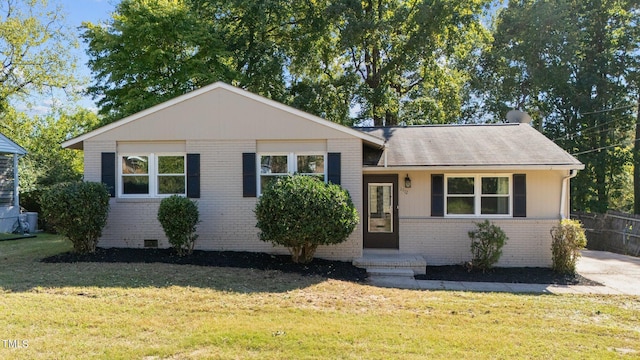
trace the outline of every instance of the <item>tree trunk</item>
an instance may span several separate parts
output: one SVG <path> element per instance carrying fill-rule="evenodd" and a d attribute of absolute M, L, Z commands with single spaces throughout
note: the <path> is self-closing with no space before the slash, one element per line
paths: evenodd
<path fill-rule="evenodd" d="M 299 246 L 293 246 L 288 248 L 292 257 L 292 261 L 295 263 L 305 264 L 310 263 L 313 259 L 315 253 L 318 246 L 317 244 L 306 243 Z"/>

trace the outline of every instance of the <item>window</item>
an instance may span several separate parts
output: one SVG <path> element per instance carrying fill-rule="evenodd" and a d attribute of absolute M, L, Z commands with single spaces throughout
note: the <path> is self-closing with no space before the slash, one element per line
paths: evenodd
<path fill-rule="evenodd" d="M 289 163 L 287 155 L 261 155 L 260 158 L 260 188 L 266 188 L 270 184 L 274 182 L 279 177 L 288 175 L 289 171 Z"/>
<path fill-rule="evenodd" d="M 290 153 L 286 154 L 260 154 L 259 168 L 259 193 L 270 184 L 275 181 L 278 177 L 287 176 L 291 174 L 298 174 L 318 177 L 320 180 L 325 181 L 325 156 L 320 154 L 299 154 Z"/>
<path fill-rule="evenodd" d="M 120 154 L 119 170 L 121 182 L 120 191 L 120 195 L 124 197 L 167 196 L 175 194 L 186 195 L 186 177 L 185 154 L 155 154 Z"/>
<path fill-rule="evenodd" d="M 14 201 L 14 163 L 13 156 L 19 156 L 17 155 L 0 155 L 0 206 L 12 206 Z"/>
<path fill-rule="evenodd" d="M 447 215 L 456 216 L 464 215 L 479 216 L 489 216 L 493 215 L 498 216 L 506 216 L 511 215 L 511 175 L 477 175 L 473 176 L 459 175 L 446 176 L 445 187 L 446 200 L 445 203 Z"/>
<path fill-rule="evenodd" d="M 186 194 L 185 175 L 185 161 L 184 156 L 173 155 L 171 156 L 158 156 L 157 159 L 158 163 L 157 172 L 158 194 Z"/>
<path fill-rule="evenodd" d="M 150 183 L 149 174 L 149 156 L 141 156 L 131 155 L 131 156 L 122 156 L 122 193 L 127 195 L 140 194 L 149 194 L 149 187 Z"/>

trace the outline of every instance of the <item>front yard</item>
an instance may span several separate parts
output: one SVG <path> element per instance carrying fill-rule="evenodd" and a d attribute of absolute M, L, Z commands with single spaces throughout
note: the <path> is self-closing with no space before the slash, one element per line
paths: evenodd
<path fill-rule="evenodd" d="M 637 358 L 640 354 L 640 297 L 556 295 L 519 295 L 385 289 L 341 281 L 261 270 L 161 264 L 40 263 L 41 258 L 69 250 L 70 245 L 57 236 L 39 235 L 35 238 L 0 242 L 0 358 L 36 359 L 67 358 L 149 359 L 218 358 L 293 359 L 316 358 L 372 359 L 451 358 Z"/>

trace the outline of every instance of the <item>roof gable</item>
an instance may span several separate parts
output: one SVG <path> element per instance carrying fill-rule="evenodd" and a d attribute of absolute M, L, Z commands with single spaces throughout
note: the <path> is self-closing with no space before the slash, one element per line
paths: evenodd
<path fill-rule="evenodd" d="M 82 149 L 84 141 L 89 139 L 127 141 L 161 140 L 238 139 L 281 139 L 294 138 L 301 139 L 325 137 L 354 137 L 380 147 L 384 145 L 384 140 L 301 111 L 283 104 L 221 82 L 218 82 L 160 104 L 70 140 L 63 142 L 62 147 Z M 284 138 L 282 132 L 288 132 Z"/>
<path fill-rule="evenodd" d="M 18 145 L 7 137 L 1 133 L 0 134 L 0 153 L 6 153 L 25 155 L 27 152 L 25 149 Z"/>
<path fill-rule="evenodd" d="M 387 142 L 386 153 L 386 166 L 408 167 L 412 166 L 447 167 L 518 168 L 527 167 L 582 169 L 583 164 L 528 124 L 481 124 L 479 125 L 441 125 L 377 128 L 360 128 L 363 132 L 384 138 Z M 376 166 L 385 166 L 385 158 L 381 157 Z"/>

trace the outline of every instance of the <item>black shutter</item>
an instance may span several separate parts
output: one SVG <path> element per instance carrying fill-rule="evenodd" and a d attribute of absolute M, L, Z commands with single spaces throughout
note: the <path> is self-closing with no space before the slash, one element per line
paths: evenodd
<path fill-rule="evenodd" d="M 109 192 L 110 197 L 115 197 L 116 170 L 116 158 L 115 153 L 111 152 L 102 152 L 101 155 L 101 182 L 106 185 Z"/>
<path fill-rule="evenodd" d="M 192 198 L 200 198 L 200 154 L 187 154 L 187 162 L 186 167 L 187 179 L 187 197 Z"/>
<path fill-rule="evenodd" d="M 337 185 L 341 185 L 341 153 L 328 153 L 327 180 L 332 183 Z"/>
<path fill-rule="evenodd" d="M 526 217 L 526 174 L 513 174 L 513 187 L 514 191 L 513 204 L 513 217 Z"/>
<path fill-rule="evenodd" d="M 242 161 L 243 165 L 243 197 L 256 197 L 257 195 L 256 163 L 256 153 L 243 153 Z"/>
<path fill-rule="evenodd" d="M 444 217 L 444 174 L 431 174 L 431 217 Z"/>

